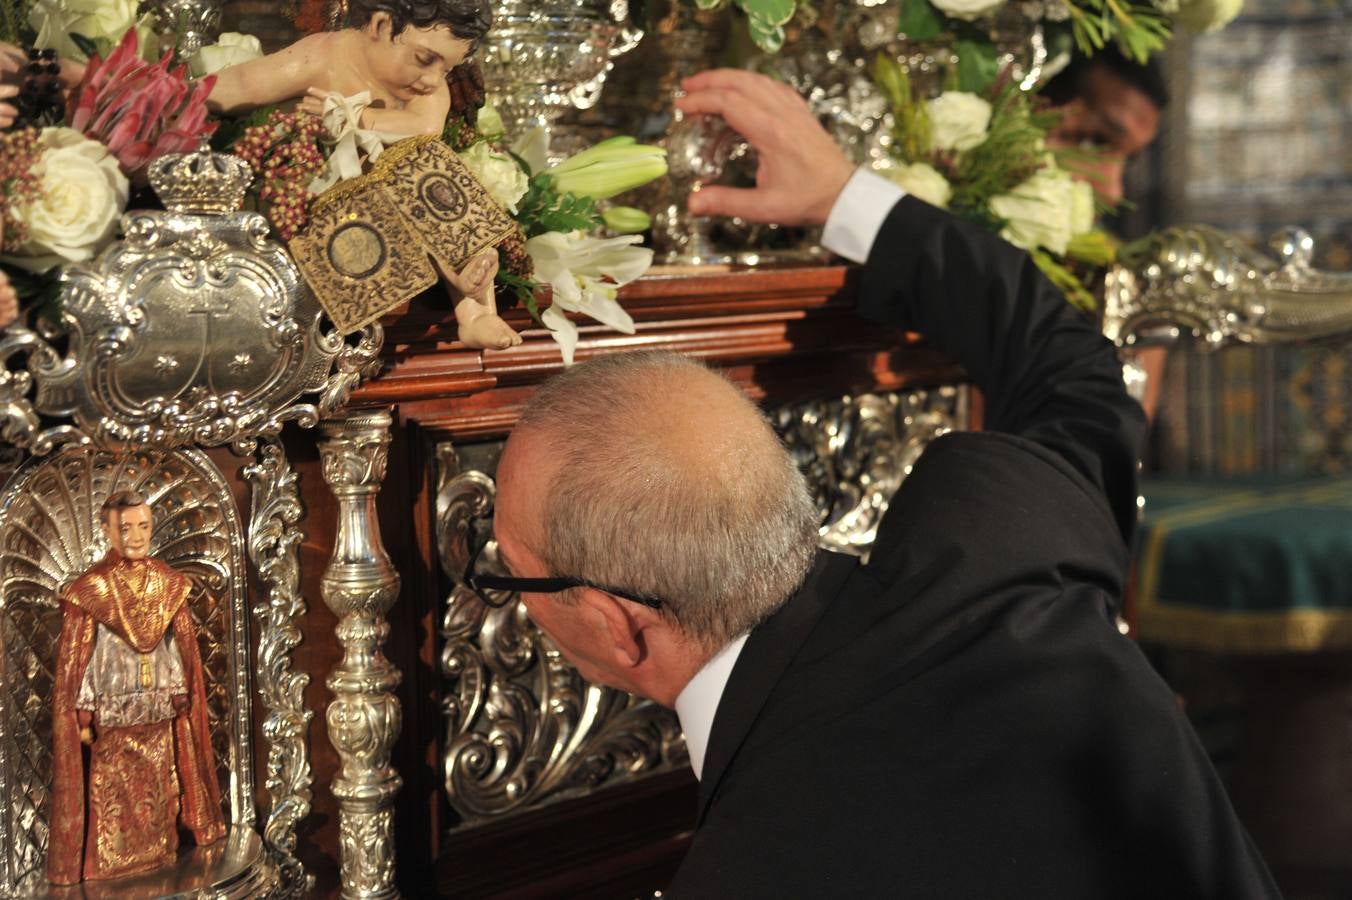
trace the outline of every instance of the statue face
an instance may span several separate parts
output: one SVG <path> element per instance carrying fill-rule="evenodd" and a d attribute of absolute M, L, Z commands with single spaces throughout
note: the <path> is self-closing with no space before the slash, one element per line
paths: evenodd
<path fill-rule="evenodd" d="M 364 27 L 369 39 L 367 44 L 368 68 L 379 85 L 401 102 L 406 103 L 420 96 L 446 90 L 446 76 L 450 69 L 463 62 L 472 48 L 472 41 L 455 37 L 448 26 L 442 25 L 426 28 L 409 25 L 397 35 L 392 35 L 392 24 L 388 13 L 379 12 L 374 14 Z"/>
<path fill-rule="evenodd" d="M 109 511 L 108 520 L 103 523 L 103 529 L 113 549 L 126 559 L 133 561 L 143 559 L 149 554 L 153 527 L 153 519 L 149 505 L 148 504 Z"/>

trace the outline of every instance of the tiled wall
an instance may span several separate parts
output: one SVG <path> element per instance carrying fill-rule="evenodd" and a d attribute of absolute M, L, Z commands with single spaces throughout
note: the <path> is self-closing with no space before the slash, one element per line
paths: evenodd
<path fill-rule="evenodd" d="M 1260 243 L 1282 225 L 1300 225 L 1315 235 L 1320 266 L 1352 270 L 1352 3 L 1347 0 L 1246 0 L 1244 16 L 1220 32 L 1180 44 L 1169 60 L 1176 101 L 1166 116 L 1167 129 L 1155 158 L 1154 190 L 1146 190 L 1143 206 L 1160 224 L 1198 222 L 1218 225 Z M 1207 356 L 1175 352 L 1166 382 L 1155 464 L 1166 471 L 1214 472 L 1285 471 L 1332 472 L 1352 470 L 1352 433 L 1348 420 L 1348 401 L 1352 396 L 1352 345 L 1317 348 L 1235 349 Z"/>

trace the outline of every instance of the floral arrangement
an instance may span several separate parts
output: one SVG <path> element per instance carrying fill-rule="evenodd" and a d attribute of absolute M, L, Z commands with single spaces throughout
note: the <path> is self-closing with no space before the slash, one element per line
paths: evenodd
<path fill-rule="evenodd" d="M 1027 250 L 1037 264 L 1076 306 L 1091 309 L 1095 300 L 1074 269 L 1081 265 L 1104 265 L 1112 261 L 1115 247 L 1105 232 L 1095 230 L 1095 198 L 1090 184 L 1075 180 L 1046 147 L 1045 137 L 1057 117 L 1006 77 L 980 94 L 953 89 L 927 100 L 914 91 L 904 67 L 882 54 L 874 62 L 874 78 L 888 96 L 894 117 L 892 157 L 878 167 L 881 173 L 918 198 L 1000 232 L 1005 239 Z"/>
<path fill-rule="evenodd" d="M 154 65 L 142 59 L 141 22 L 135 18 L 135 3 L 104 3 L 80 0 L 41 0 L 33 5 L 26 20 L 35 36 L 85 59 L 81 81 L 57 106 L 59 121 L 35 123 L 1 134 L 6 162 L 0 181 L 0 218 L 6 225 L 0 236 L 0 267 L 24 304 L 46 307 L 56 298 L 59 267 L 89 260 L 112 238 L 134 188 L 142 185 L 146 165 L 159 155 L 194 148 L 217 127 L 206 117 L 205 98 L 211 87 L 210 81 L 190 82 L 185 65 L 171 66 L 172 52 L 165 52 Z"/>
<path fill-rule="evenodd" d="M 320 193 L 375 161 L 389 136 L 360 128 L 363 100 L 333 95 L 325 101 L 322 115 L 263 108 L 243 122 L 213 121 L 205 103 L 219 70 L 262 56 L 262 46 L 254 36 L 229 33 L 184 61 L 160 50 L 148 17 L 137 16 L 138 0 L 33 0 L 28 4 L 2 4 L 0 40 L 22 41 L 85 65 L 78 85 L 67 92 L 54 121 L 32 122 L 0 135 L 0 278 L 28 304 L 45 306 L 56 298 L 60 266 L 89 260 L 112 239 L 130 197 L 143 187 L 147 164 L 164 154 L 192 150 L 206 140 L 249 161 L 256 175 L 252 198 L 284 241 L 306 228 L 310 204 Z M 637 245 L 650 222 L 642 211 L 608 203 L 616 195 L 666 174 L 664 151 L 621 137 L 604 142 L 552 166 L 546 162 L 543 134 L 526 135 L 513 144 L 484 96 L 477 66 L 465 65 L 451 74 L 452 111 L 443 138 L 519 224 L 519 234 L 500 245 L 499 294 L 520 302 L 558 340 L 566 361 L 571 362 L 579 331 L 565 313 L 580 313 L 632 334 L 633 322 L 616 301 L 618 288 L 640 276 L 651 265 L 652 251 Z M 549 285 L 553 305 L 541 313 L 536 298 L 543 285 Z M 144 193 L 135 202 L 154 203 Z"/>
<path fill-rule="evenodd" d="M 638 278 L 651 266 L 653 250 L 638 245 L 651 220 L 645 212 L 629 207 L 600 204 L 666 174 L 665 150 L 622 136 L 603 141 L 551 166 L 547 161 L 545 132 L 537 129 L 509 143 L 501 119 L 489 104 L 475 114 L 473 125 L 466 115 L 447 127 L 447 139 L 496 200 L 513 214 L 522 230 L 523 246 L 510 241 L 500 250 L 499 282 L 514 293 L 560 345 L 565 364 L 571 364 L 579 334 L 564 312 L 584 314 L 623 333 L 634 333 L 633 321 L 616 300 L 618 288 Z M 538 284 L 549 284 L 553 304 L 541 314 L 534 300 Z M 614 237 L 596 236 L 603 229 L 616 233 Z"/>
<path fill-rule="evenodd" d="M 1012 14 L 1041 22 L 1053 53 L 1063 66 L 1073 43 L 1084 56 L 1113 44 L 1127 58 L 1142 62 L 1165 45 L 1176 25 L 1199 31 L 1216 30 L 1238 14 L 1243 0 L 900 0 L 897 33 L 909 41 L 934 42 L 951 48 L 956 59 L 945 74 L 945 90 L 937 96 L 925 96 L 913 86 L 904 67 L 895 58 L 879 53 L 871 73 L 890 103 L 893 121 L 890 155 L 875 166 L 914 196 L 990 228 L 1024 249 L 1076 307 L 1092 309 L 1096 302 L 1088 285 L 1097 269 L 1115 260 L 1116 244 L 1110 236 L 1095 227 L 1096 213 L 1103 210 L 1089 185 L 1072 177 L 1067 164 L 1091 159 L 1096 153 L 1085 149 L 1050 151 L 1046 139 L 1060 117 L 1036 94 L 1014 83 L 1009 71 L 999 71 L 993 38 L 999 17 Z"/>
<path fill-rule="evenodd" d="M 959 59 L 958 70 L 964 90 L 979 90 L 988 86 L 996 76 L 997 53 L 991 34 L 995 18 L 1011 14 L 1042 23 L 1053 55 L 1068 50 L 1072 41 L 1085 56 L 1114 43 L 1125 57 L 1141 63 L 1166 46 L 1176 26 L 1194 32 L 1215 31 L 1239 14 L 1243 0 L 900 0 L 898 34 L 914 41 L 940 41 L 952 47 Z"/>
<path fill-rule="evenodd" d="M 1142 62 L 1151 54 L 1165 47 L 1175 26 L 1197 33 L 1214 31 L 1237 16 L 1242 6 L 1242 0 L 881 0 L 898 4 L 899 11 L 898 33 L 914 41 L 940 40 L 953 47 L 972 75 L 985 71 L 993 79 L 996 56 L 988 25 L 991 18 L 1008 11 L 1047 25 L 1053 48 L 1063 43 L 1057 37 L 1069 37 L 1087 54 L 1115 42 L 1126 56 Z M 750 37 L 762 49 L 773 54 L 783 46 L 786 26 L 796 15 L 815 14 L 809 0 L 693 0 L 700 9 L 718 9 L 733 4 L 745 14 Z"/>
<path fill-rule="evenodd" d="M 105 61 L 96 56 L 87 65 L 84 77 L 72 95 L 66 115 L 71 128 L 106 146 L 128 177 L 140 181 L 150 160 L 166 154 L 192 151 L 216 130 L 216 124 L 208 121 L 206 99 L 215 81 L 212 75 L 189 84 L 184 64 L 170 70 L 171 52 L 166 52 L 155 66 L 143 62 L 139 55 L 139 38 L 136 30 L 129 30 Z"/>

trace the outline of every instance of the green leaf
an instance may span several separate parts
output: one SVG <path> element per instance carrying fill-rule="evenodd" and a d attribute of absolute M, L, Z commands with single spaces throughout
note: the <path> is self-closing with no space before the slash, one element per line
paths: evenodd
<path fill-rule="evenodd" d="M 783 46 L 785 39 L 785 33 L 782 27 L 775 25 L 771 25 L 756 16 L 748 16 L 748 23 L 750 36 L 757 46 L 767 53 L 773 54 L 778 52 Z"/>
<path fill-rule="evenodd" d="M 986 41 L 960 40 L 954 44 L 954 50 L 958 57 L 957 69 L 959 90 L 983 95 L 994 82 L 998 74 L 998 61 L 994 46 Z"/>
<path fill-rule="evenodd" d="M 1034 249 L 1028 253 L 1037 266 L 1052 283 L 1065 294 L 1067 300 L 1076 307 L 1087 312 L 1093 312 L 1097 307 L 1096 298 L 1073 272 L 1049 253 L 1041 249 Z"/>
<path fill-rule="evenodd" d="M 880 52 L 875 57 L 871 73 L 874 82 L 884 91 L 894 111 L 902 106 L 909 106 L 911 102 L 909 83 L 907 74 L 897 61 L 887 54 Z"/>
<path fill-rule="evenodd" d="M 75 32 L 71 32 L 67 35 L 85 56 L 91 58 L 98 53 L 98 48 L 95 41 L 83 35 Z"/>
<path fill-rule="evenodd" d="M 0 0 L 0 41 L 22 46 L 31 45 L 33 36 L 24 15 L 26 4 L 15 2 L 15 0 Z"/>
<path fill-rule="evenodd" d="M 589 231 L 603 224 L 602 219 L 596 209 L 595 201 L 559 191 L 552 176 L 546 173 L 540 173 L 530 178 L 527 193 L 518 203 L 518 212 L 516 218 L 528 238 L 553 231 L 567 232 L 577 230 Z"/>
<path fill-rule="evenodd" d="M 745 10 L 749 18 L 761 20 L 767 26 L 781 26 L 788 23 L 792 19 L 798 0 L 737 0 L 738 5 Z"/>
<path fill-rule="evenodd" d="M 1113 238 L 1103 230 L 1093 230 L 1073 237 L 1068 243 L 1065 256 L 1069 259 L 1097 266 L 1106 266 L 1112 264 L 1115 260 L 1118 248 Z"/>
<path fill-rule="evenodd" d="M 58 331 L 64 332 L 61 322 L 62 300 L 61 282 L 59 277 L 60 269 L 55 268 L 43 273 L 34 273 L 16 266 L 0 265 L 0 269 L 7 274 L 20 302 L 21 310 L 36 310 L 36 316 Z"/>
<path fill-rule="evenodd" d="M 542 327 L 547 328 L 541 317 L 537 299 L 538 283 L 532 279 L 524 278 L 500 269 L 496 277 L 496 282 L 514 293 L 517 299 L 536 323 Z"/>
<path fill-rule="evenodd" d="M 944 17 L 926 0 L 902 0 L 897 32 L 910 39 L 920 41 L 932 39 L 944 31 Z"/>

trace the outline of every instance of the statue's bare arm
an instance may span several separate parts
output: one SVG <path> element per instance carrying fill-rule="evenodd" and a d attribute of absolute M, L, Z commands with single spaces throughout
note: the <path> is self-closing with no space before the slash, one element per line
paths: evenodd
<path fill-rule="evenodd" d="M 450 108 L 450 90 L 444 87 L 436 92 L 414 98 L 401 109 L 368 108 L 362 113 L 361 124 L 364 128 L 395 134 L 410 135 L 442 134 Z"/>
<path fill-rule="evenodd" d="M 237 115 L 254 109 L 304 97 L 310 87 L 323 87 L 327 67 L 332 61 L 327 58 L 332 49 L 328 34 L 308 35 L 277 52 L 224 69 L 217 73 L 217 81 L 208 99 L 208 104 L 212 111 L 221 115 Z"/>

